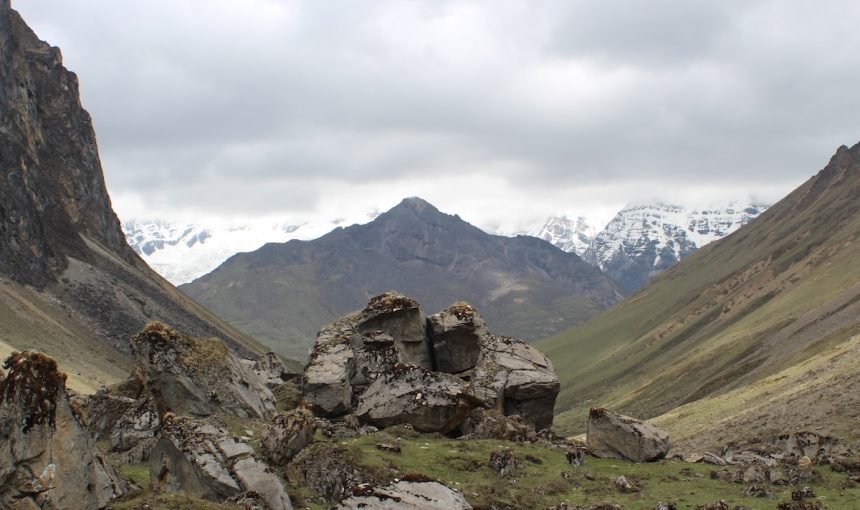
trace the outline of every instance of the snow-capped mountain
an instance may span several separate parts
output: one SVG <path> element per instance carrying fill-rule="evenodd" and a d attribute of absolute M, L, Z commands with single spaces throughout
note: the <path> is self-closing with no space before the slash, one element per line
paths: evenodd
<path fill-rule="evenodd" d="M 338 227 L 353 224 L 344 218 L 338 218 L 333 220 L 297 222 L 267 220 L 243 223 L 196 223 L 161 221 L 127 221 L 123 223 L 123 230 L 130 246 L 157 272 L 176 285 L 187 283 L 213 270 L 235 253 L 253 251 L 270 242 L 284 242 L 294 239 L 308 240 L 317 238 Z M 375 214 L 368 214 L 370 220 Z"/>
<path fill-rule="evenodd" d="M 583 255 L 583 259 L 599 268 L 631 292 L 640 288 L 654 275 L 668 268 L 700 247 L 710 242 L 730 234 L 762 213 L 768 206 L 762 204 L 733 202 L 722 206 L 694 209 L 660 203 L 628 206 L 621 210 L 592 240 Z"/>
<path fill-rule="evenodd" d="M 593 227 L 584 216 L 559 215 L 550 217 L 543 226 L 534 236 L 545 240 L 566 251 L 582 256 L 589 246 L 593 238 L 598 232 L 597 228 Z"/>

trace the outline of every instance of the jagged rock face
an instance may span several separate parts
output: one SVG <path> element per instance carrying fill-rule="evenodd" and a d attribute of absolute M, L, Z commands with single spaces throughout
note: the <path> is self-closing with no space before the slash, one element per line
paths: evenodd
<path fill-rule="evenodd" d="M 160 410 L 200 417 L 207 416 L 220 412 L 231 415 L 250 418 L 268 418 L 275 413 L 275 400 L 273 395 L 256 374 L 236 357 L 223 342 L 216 338 L 204 339 L 188 337 L 161 323 L 150 323 L 131 341 L 135 356 L 135 373 L 141 381 L 145 392 L 152 396 Z"/>
<path fill-rule="evenodd" d="M 664 458 L 670 449 L 671 445 L 668 434 L 655 426 L 628 416 L 621 415 L 602 408 L 591 408 L 587 424 L 587 444 L 590 452 L 597 457 L 625 459 L 634 462 L 649 462 Z"/>
<path fill-rule="evenodd" d="M 254 362 L 252 369 L 255 373 L 269 389 L 274 389 L 297 375 L 288 369 L 279 356 L 273 352 L 269 352 L 259 356 Z"/>
<path fill-rule="evenodd" d="M 390 510 L 411 509 L 434 510 L 468 510 L 473 508 L 466 500 L 463 494 L 448 487 L 436 481 L 412 481 L 400 480 L 383 487 L 361 487 L 356 490 L 357 494 L 342 501 L 336 508 L 344 510 Z"/>
<path fill-rule="evenodd" d="M 448 373 L 459 373 L 471 369 L 476 365 L 481 349 L 481 339 L 489 334 L 486 325 L 480 315 L 468 303 L 456 303 L 447 309 L 431 316 L 427 320 L 429 337 L 434 355 L 436 370 Z"/>
<path fill-rule="evenodd" d="M 385 427 L 407 423 L 420 432 L 449 432 L 457 428 L 469 414 L 476 403 L 465 396 L 465 383 L 457 377 L 442 373 L 429 371 L 420 367 L 398 364 L 375 380 L 360 397 L 355 413 L 359 420 L 380 427 Z"/>
<path fill-rule="evenodd" d="M 430 369 L 432 365 L 425 329 L 426 325 L 423 315 L 417 302 L 400 294 L 391 292 L 372 298 L 357 321 L 356 328 L 360 334 L 384 342 L 390 337 L 397 352 L 399 361 L 403 363 L 408 363 Z"/>
<path fill-rule="evenodd" d="M 254 492 L 260 495 L 271 510 L 292 509 L 288 495 L 280 480 L 267 466 L 256 458 L 251 447 L 234 439 L 225 431 L 217 427 L 189 418 L 166 414 L 160 435 L 153 448 L 149 463 L 151 483 L 154 490 L 179 491 L 208 500 L 219 501 L 247 492 Z"/>
<path fill-rule="evenodd" d="M 263 437 L 261 447 L 267 459 L 277 465 L 285 465 L 312 441 L 317 428 L 316 419 L 310 411 L 304 408 L 299 408 L 288 413 L 277 415 Z"/>
<path fill-rule="evenodd" d="M 519 414 L 530 427 L 548 428 L 552 421 L 552 410 L 560 387 L 551 363 L 540 352 L 517 339 L 490 335 L 483 320 L 475 309 L 466 303 L 458 303 L 429 319 L 424 329 L 415 324 L 425 322 L 415 302 L 399 294 L 389 293 L 371 300 L 368 309 L 341 319 L 320 332 L 303 376 L 302 393 L 316 414 L 333 418 L 353 411 L 363 422 L 382 427 L 407 422 L 419 430 L 449 432 L 458 428 L 476 406 L 490 407 L 505 415 Z M 402 363 L 411 356 L 402 354 L 418 352 L 417 346 L 425 346 L 436 371 L 431 371 L 422 357 L 418 364 Z M 408 342 L 396 340 L 403 330 L 414 334 Z M 379 303 L 395 303 L 380 314 Z M 387 324 L 388 328 L 376 328 L 380 324 Z M 418 331 L 424 333 L 423 339 L 417 336 Z M 405 309 L 409 310 L 408 317 L 401 312 Z"/>
<path fill-rule="evenodd" d="M 95 136 L 90 116 L 80 105 L 77 76 L 63 67 L 60 50 L 41 41 L 10 6 L 9 0 L 0 0 L 0 165 L 6 177 L 0 183 L 0 273 L 22 283 L 41 287 L 56 278 L 67 265 L 66 255 L 85 260 L 89 251 L 80 234 L 84 234 L 128 261 L 135 255 L 127 245 L 118 220 L 111 208 L 98 155 Z"/>
<path fill-rule="evenodd" d="M 22 508 L 60 509 L 65 508 L 104 508 L 109 501 L 124 494 L 126 490 L 125 484 L 97 451 L 94 441 L 71 407 L 65 387 L 65 374 L 59 371 L 55 361 L 39 352 L 13 353 L 4 365 L 10 370 L 6 379 L 0 383 L 0 507 L 7 508 L 14 502 Z"/>

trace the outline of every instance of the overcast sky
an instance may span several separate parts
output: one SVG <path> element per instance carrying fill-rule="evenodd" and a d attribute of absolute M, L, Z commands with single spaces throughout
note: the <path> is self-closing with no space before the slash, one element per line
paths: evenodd
<path fill-rule="evenodd" d="M 66 66 L 79 75 L 83 103 L 93 116 L 109 190 L 120 218 L 255 217 L 350 216 L 395 205 L 402 197 L 417 195 L 488 230 L 512 230 L 522 223 L 560 211 L 604 218 L 626 203 L 660 198 L 667 201 L 707 203 L 733 197 L 775 201 L 823 167 L 838 146 L 860 141 L 860 1 L 753 1 L 446 1 L 87 0 L 13 0 L 13 4 L 42 39 L 62 48 Z"/>

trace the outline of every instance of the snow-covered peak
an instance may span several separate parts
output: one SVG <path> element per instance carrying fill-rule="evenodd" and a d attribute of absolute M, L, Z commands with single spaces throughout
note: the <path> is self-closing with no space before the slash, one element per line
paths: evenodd
<path fill-rule="evenodd" d="M 699 208 L 690 208 L 662 203 L 626 206 L 592 240 L 582 258 L 606 272 L 631 291 L 637 289 L 656 273 L 666 269 L 702 246 L 730 234 L 765 211 L 768 206 L 752 203 L 732 202 L 724 205 Z"/>
<path fill-rule="evenodd" d="M 176 285 L 189 282 L 215 269 L 228 258 L 236 253 L 253 251 L 270 242 L 284 242 L 294 239 L 308 240 L 317 238 L 340 226 L 351 224 L 346 218 L 337 218 L 332 220 L 292 222 L 288 220 L 262 220 L 257 222 L 227 223 L 214 221 L 197 223 L 154 220 L 148 221 L 127 221 L 122 224 L 129 245 L 157 272 Z"/>
<path fill-rule="evenodd" d="M 597 229 L 591 225 L 584 216 L 558 215 L 549 218 L 543 226 L 534 236 L 545 240 L 565 251 L 575 253 L 581 256 L 588 247 L 592 239 L 597 233 Z"/>

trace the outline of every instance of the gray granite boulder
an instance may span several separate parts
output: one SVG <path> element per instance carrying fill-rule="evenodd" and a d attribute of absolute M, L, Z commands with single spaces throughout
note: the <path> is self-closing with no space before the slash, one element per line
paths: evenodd
<path fill-rule="evenodd" d="M 402 424 L 409 424 L 416 430 L 423 432 L 449 432 L 458 428 L 468 416 L 476 402 L 465 394 L 465 383 L 460 379 L 452 375 L 431 371 L 411 365 L 396 365 L 392 370 L 379 377 L 361 396 L 355 413 L 360 421 L 379 427 L 385 427 Z"/>
<path fill-rule="evenodd" d="M 439 313 L 430 316 L 427 320 L 429 337 L 435 361 L 435 369 L 442 372 L 451 373 L 460 373 L 475 367 L 481 351 L 481 343 L 483 338 L 489 335 L 485 322 L 472 306 L 467 303 L 460 302 Z"/>
<path fill-rule="evenodd" d="M 4 365 L 10 370 L 5 380 L 0 383 L 0 508 L 12 507 L 42 509 L 89 508 L 98 509 L 106 507 L 111 500 L 124 494 L 127 489 L 125 483 L 105 461 L 79 415 L 73 410 L 65 387 L 66 375 L 59 370 L 54 360 L 38 352 L 12 353 Z"/>
<path fill-rule="evenodd" d="M 277 465 L 285 465 L 312 441 L 317 428 L 316 418 L 307 408 L 299 408 L 284 414 L 280 414 L 275 417 L 263 436 L 261 446 L 264 454 L 269 461 Z"/>
<path fill-rule="evenodd" d="M 399 510 L 403 509 L 422 510 L 468 510 L 473 508 L 461 493 L 446 486 L 436 481 L 427 480 L 417 481 L 399 480 L 383 487 L 359 486 L 354 491 L 354 495 L 342 501 L 336 508 L 343 510 Z"/>
<path fill-rule="evenodd" d="M 132 338 L 131 343 L 135 358 L 135 376 L 141 381 L 143 392 L 153 398 L 162 413 L 167 412 L 198 417 L 221 413 L 248 418 L 268 418 L 275 414 L 275 397 L 258 376 L 230 350 L 224 342 L 216 338 L 195 338 L 184 335 L 161 323 L 151 322 L 145 326 L 142 332 Z"/>
<path fill-rule="evenodd" d="M 637 463 L 654 461 L 664 458 L 670 449 L 671 445 L 668 434 L 662 430 L 650 424 L 625 415 L 618 414 L 602 408 L 591 408 L 587 424 L 587 445 L 591 453 L 597 457 L 622 459 Z"/>
<path fill-rule="evenodd" d="M 518 339 L 498 336 L 484 337 L 481 353 L 472 377 L 470 387 L 470 393 L 504 415 L 518 415 L 537 430 L 549 428 L 552 424 L 555 401 L 560 389 L 560 384 L 552 364 L 548 358 L 535 348 Z"/>
<path fill-rule="evenodd" d="M 388 293 L 372 298 L 364 310 L 347 316 L 320 330 L 302 379 L 302 395 L 316 415 L 331 418 L 353 413 L 365 423 L 383 427 L 407 422 L 424 431 L 454 431 L 475 407 L 486 407 L 506 416 L 519 415 L 531 429 L 543 429 L 551 426 L 553 409 L 560 385 L 551 363 L 543 354 L 521 340 L 490 335 L 483 320 L 475 309 L 466 303 L 458 303 L 424 321 L 417 303 L 397 293 Z"/>
<path fill-rule="evenodd" d="M 188 417 L 178 417 L 168 413 L 164 418 L 161 432 L 152 450 L 149 461 L 150 478 L 153 490 L 181 492 L 207 500 L 219 501 L 251 491 L 259 494 L 271 510 L 283 510 L 292 508 L 287 492 L 279 478 L 262 462 L 256 458 L 250 446 L 231 437 L 225 430 Z"/>

